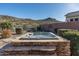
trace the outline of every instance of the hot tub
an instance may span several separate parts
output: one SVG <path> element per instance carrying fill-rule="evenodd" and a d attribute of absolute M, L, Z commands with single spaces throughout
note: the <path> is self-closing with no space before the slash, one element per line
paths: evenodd
<path fill-rule="evenodd" d="M 58 39 L 60 37 L 51 32 L 28 32 L 28 34 L 27 32 L 26 35 L 25 35 L 19 39 L 22 40 L 27 40 L 25 39 L 30 40 L 38 40 L 49 39 L 49 40 L 52 39 Z"/>

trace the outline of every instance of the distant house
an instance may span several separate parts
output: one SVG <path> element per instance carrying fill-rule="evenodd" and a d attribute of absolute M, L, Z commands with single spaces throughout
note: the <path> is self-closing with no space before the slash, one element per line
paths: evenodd
<path fill-rule="evenodd" d="M 66 21 L 69 22 L 79 22 L 79 11 L 74 11 L 76 12 L 71 12 L 66 14 L 65 17 L 66 15 Z"/>

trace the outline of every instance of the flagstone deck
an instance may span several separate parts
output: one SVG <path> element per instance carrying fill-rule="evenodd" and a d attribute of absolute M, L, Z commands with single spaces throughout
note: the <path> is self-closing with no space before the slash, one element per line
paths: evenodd
<path fill-rule="evenodd" d="M 0 39 L 0 49 L 9 43 L 13 41 L 12 40 L 16 41 L 18 39 L 25 35 L 25 34 L 21 35 L 13 35 L 12 37 L 8 38 Z"/>

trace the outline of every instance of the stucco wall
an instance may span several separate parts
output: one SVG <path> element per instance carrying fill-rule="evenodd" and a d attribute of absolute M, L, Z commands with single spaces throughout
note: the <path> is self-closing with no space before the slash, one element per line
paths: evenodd
<path fill-rule="evenodd" d="M 79 22 L 62 22 L 58 23 L 46 24 L 41 25 L 41 28 L 44 30 L 53 31 L 53 33 L 55 29 L 72 29 L 79 30 Z"/>

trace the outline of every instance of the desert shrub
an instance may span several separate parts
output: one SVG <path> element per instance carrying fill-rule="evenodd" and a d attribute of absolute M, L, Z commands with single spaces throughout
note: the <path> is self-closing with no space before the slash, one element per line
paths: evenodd
<path fill-rule="evenodd" d="M 0 24 L 0 25 L 2 29 L 2 35 L 1 33 L 2 37 L 3 38 L 7 38 L 11 37 L 12 33 L 11 27 L 12 29 L 12 23 L 10 22 L 4 22 Z"/>
<path fill-rule="evenodd" d="M 22 28 L 16 28 L 16 34 L 22 34 L 23 32 Z"/>

